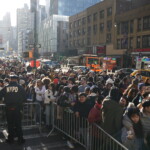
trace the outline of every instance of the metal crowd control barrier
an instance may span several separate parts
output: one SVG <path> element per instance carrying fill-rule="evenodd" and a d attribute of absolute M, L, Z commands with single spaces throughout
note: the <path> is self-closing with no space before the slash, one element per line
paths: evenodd
<path fill-rule="evenodd" d="M 38 103 L 26 103 L 23 105 L 22 116 L 22 127 L 25 128 L 38 128 L 41 133 L 41 105 Z M 1 131 L 5 129 L 6 128 L 7 128 L 6 114 L 5 111 L 5 104 L 0 104 L 0 129 Z M 36 119 L 38 118 L 38 124 L 36 120 Z"/>
<path fill-rule="evenodd" d="M 5 109 L 5 105 L 4 104 L 0 104 L 0 131 L 4 130 L 6 126 L 6 118 Z"/>
<path fill-rule="evenodd" d="M 81 117 L 77 118 L 72 111 L 68 108 L 64 108 L 59 106 L 55 103 L 53 103 L 52 106 L 51 110 L 52 114 L 52 125 L 53 127 L 51 131 L 48 135 L 49 136 L 53 131 L 55 129 L 66 135 L 70 138 L 75 141 L 81 145 L 87 149 L 85 150 L 129 150 L 125 147 L 115 139 L 103 130 L 102 128 L 95 124 L 91 124 L 91 126 L 86 119 L 82 118 Z"/>
<path fill-rule="evenodd" d="M 89 134 L 90 132 L 89 141 L 90 145 L 88 149 L 89 150 L 128 150 L 128 149 L 114 138 L 101 128 L 99 125 L 95 124 L 91 124 L 89 128 Z"/>

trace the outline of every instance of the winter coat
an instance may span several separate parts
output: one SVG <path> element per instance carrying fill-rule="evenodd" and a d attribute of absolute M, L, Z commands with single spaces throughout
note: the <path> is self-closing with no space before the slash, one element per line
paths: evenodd
<path fill-rule="evenodd" d="M 123 145 L 129 149 L 130 150 L 142 150 L 143 140 L 142 138 L 136 138 L 135 133 L 133 127 L 133 125 L 131 121 L 127 115 L 126 114 L 123 116 L 123 122 L 122 120 L 123 124 L 124 127 L 122 129 L 121 142 L 122 140 Z M 128 136 L 128 132 L 131 132 L 133 136 L 133 137 L 132 139 L 128 139 L 127 136 Z"/>
<path fill-rule="evenodd" d="M 122 125 L 122 121 L 123 111 L 124 111 L 122 107 L 119 104 L 119 103 L 114 100 L 113 100 L 109 97 L 108 97 L 105 99 L 104 100 L 102 104 L 102 122 L 103 120 L 102 125 L 103 129 L 111 135 L 115 135 L 114 136 L 119 132 L 121 131 Z"/>
<path fill-rule="evenodd" d="M 52 91 L 48 89 L 45 91 L 45 93 L 44 98 L 45 96 L 44 102 L 45 104 L 49 104 L 49 103 L 54 101 L 56 98 L 54 96 Z"/>
<path fill-rule="evenodd" d="M 36 100 L 41 102 L 42 101 L 44 100 L 44 96 L 46 88 L 44 87 L 46 86 L 42 86 L 42 88 L 40 90 L 39 87 L 35 87 L 36 99 Z"/>
<path fill-rule="evenodd" d="M 102 120 L 102 116 L 101 105 L 99 104 L 95 104 L 95 105 L 90 111 L 88 117 L 88 121 L 91 123 L 96 123 L 100 124 Z"/>

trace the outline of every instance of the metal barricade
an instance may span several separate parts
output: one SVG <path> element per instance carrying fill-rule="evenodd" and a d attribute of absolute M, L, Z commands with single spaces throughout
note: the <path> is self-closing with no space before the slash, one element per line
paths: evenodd
<path fill-rule="evenodd" d="M 40 132 L 41 130 L 41 105 L 38 103 L 26 103 L 23 105 L 22 114 L 22 127 L 25 128 L 38 128 Z M 1 131 L 7 128 L 6 114 L 5 111 L 6 113 L 5 108 L 5 104 L 0 104 L 0 131 Z M 36 118 L 39 117 L 38 122 L 37 124 Z"/>
<path fill-rule="evenodd" d="M 66 135 L 81 145 L 87 149 L 85 150 L 129 150 L 111 136 L 100 127 L 98 125 L 94 124 L 89 125 L 88 121 L 84 118 L 79 117 L 79 118 L 76 117 L 73 112 L 68 108 L 64 108 L 59 106 L 55 103 L 53 103 L 52 108 L 52 122 L 53 128 L 49 134 L 48 133 L 48 137 L 53 131 L 55 129 Z"/>
<path fill-rule="evenodd" d="M 91 124 L 89 128 L 89 141 L 88 150 L 128 150 L 128 149 L 114 138 L 101 128 L 99 125 L 95 124 Z"/>
<path fill-rule="evenodd" d="M 5 129 L 7 124 L 6 121 L 5 107 L 5 104 L 0 104 L 0 131 L 1 131 Z"/>
<path fill-rule="evenodd" d="M 42 111 L 40 103 L 26 103 L 23 105 L 22 118 L 22 124 L 23 128 L 39 128 L 40 131 L 41 129 L 41 117 L 42 113 L 41 113 Z"/>

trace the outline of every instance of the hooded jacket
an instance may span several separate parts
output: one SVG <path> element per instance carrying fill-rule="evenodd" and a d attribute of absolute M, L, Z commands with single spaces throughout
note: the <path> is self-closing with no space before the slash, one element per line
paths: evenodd
<path fill-rule="evenodd" d="M 108 97 L 103 101 L 102 106 L 102 119 L 103 123 L 102 125 L 103 129 L 109 133 L 109 134 L 113 136 L 114 135 L 118 133 L 120 130 L 121 132 L 122 124 L 123 108 L 120 106 L 118 102 L 114 100 L 110 97 Z"/>

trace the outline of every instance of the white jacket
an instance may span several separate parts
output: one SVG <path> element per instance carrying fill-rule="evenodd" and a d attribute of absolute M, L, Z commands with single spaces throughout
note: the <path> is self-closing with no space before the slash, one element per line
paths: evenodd
<path fill-rule="evenodd" d="M 48 89 L 45 91 L 45 97 L 44 102 L 45 104 L 49 104 L 49 103 L 54 101 L 56 98 L 54 96 L 52 91 Z"/>
<path fill-rule="evenodd" d="M 37 88 L 39 87 L 35 87 L 36 99 L 38 101 L 43 101 L 46 88 L 45 87 L 44 85 L 42 88 L 42 89 Z"/>

